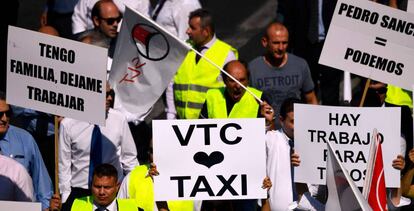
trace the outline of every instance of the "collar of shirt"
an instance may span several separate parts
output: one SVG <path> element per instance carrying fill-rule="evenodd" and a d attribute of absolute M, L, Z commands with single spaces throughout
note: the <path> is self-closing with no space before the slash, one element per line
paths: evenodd
<path fill-rule="evenodd" d="M 94 202 L 93 206 L 93 210 L 95 210 L 99 208 L 103 209 L 101 210 L 105 210 L 105 209 L 109 211 L 118 211 L 117 206 L 117 201 L 115 198 L 108 206 L 104 207 L 98 205 Z"/>
<path fill-rule="evenodd" d="M 279 129 L 280 131 L 283 135 L 285 141 L 288 146 L 289 144 L 289 140 L 291 140 L 286 134 L 283 130 L 282 128 Z"/>
<path fill-rule="evenodd" d="M 214 35 L 212 39 L 207 43 L 203 46 L 206 47 L 202 49 L 200 53 L 204 54 L 206 50 L 207 51 L 210 47 L 211 49 L 211 46 L 215 43 L 216 39 L 217 39 L 215 35 Z"/>
<path fill-rule="evenodd" d="M 4 135 L 0 137 L 0 140 L 4 141 L 9 142 L 10 138 L 10 131 L 12 126 L 9 124 L 9 127 Z"/>

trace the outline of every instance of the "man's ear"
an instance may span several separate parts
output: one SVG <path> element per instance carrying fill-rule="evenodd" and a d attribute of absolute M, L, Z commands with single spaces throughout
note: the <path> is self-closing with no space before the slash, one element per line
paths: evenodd
<path fill-rule="evenodd" d="M 98 17 L 96 16 L 95 16 L 92 18 L 93 22 L 93 23 L 95 27 L 99 27 L 100 23 L 100 21 Z"/>
<path fill-rule="evenodd" d="M 282 127 L 284 123 L 284 119 L 280 114 L 279 116 L 279 121 L 281 125 Z"/>
<path fill-rule="evenodd" d="M 206 37 L 210 35 L 212 30 L 211 31 L 211 27 L 205 27 L 201 30 L 203 30 L 203 35 Z"/>
<path fill-rule="evenodd" d="M 118 181 L 116 187 L 117 189 L 116 193 L 117 192 L 118 192 L 120 188 L 121 183 L 119 182 Z"/>
<path fill-rule="evenodd" d="M 268 43 L 268 41 L 266 37 L 262 37 L 261 39 L 261 43 L 264 48 L 266 48 Z"/>

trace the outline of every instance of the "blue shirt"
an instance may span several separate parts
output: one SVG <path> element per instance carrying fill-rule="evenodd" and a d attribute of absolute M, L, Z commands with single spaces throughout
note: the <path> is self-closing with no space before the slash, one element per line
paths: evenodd
<path fill-rule="evenodd" d="M 47 134 L 43 134 L 46 136 L 50 136 L 54 135 L 54 126 L 53 115 L 40 112 L 39 112 L 35 110 L 21 107 L 17 106 L 11 105 L 14 119 L 19 118 L 21 123 L 21 125 L 16 125 L 19 127 L 28 131 L 32 134 L 36 132 L 38 120 L 39 118 L 43 118 L 46 119 L 47 127 Z"/>
<path fill-rule="evenodd" d="M 30 176 L 32 177 L 36 199 L 38 201 L 42 203 L 42 209 L 45 209 L 49 207 L 49 201 L 53 193 L 52 183 L 35 140 L 33 138 L 29 133 L 22 129 L 10 125 L 4 137 L 0 138 L 0 146 L 2 154 L 6 156 L 10 157 L 22 164 L 28 171 Z"/>

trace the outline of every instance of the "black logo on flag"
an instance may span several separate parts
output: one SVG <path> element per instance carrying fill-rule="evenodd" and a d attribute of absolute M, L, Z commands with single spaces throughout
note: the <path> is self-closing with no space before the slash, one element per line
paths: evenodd
<path fill-rule="evenodd" d="M 154 61 L 158 61 L 164 59 L 168 55 L 170 48 L 168 41 L 165 35 L 157 29 L 150 25 L 146 24 L 136 24 L 133 28 L 132 33 L 132 37 L 135 41 L 138 52 L 141 56 L 149 60 Z"/>

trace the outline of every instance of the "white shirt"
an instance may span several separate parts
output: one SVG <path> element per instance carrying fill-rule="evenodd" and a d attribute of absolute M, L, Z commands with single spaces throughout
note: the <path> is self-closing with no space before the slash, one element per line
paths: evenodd
<path fill-rule="evenodd" d="M 117 198 L 123 199 L 127 199 L 130 198 L 129 193 L 129 182 L 130 174 L 129 174 L 125 176 L 120 186 L 117 196 Z"/>
<path fill-rule="evenodd" d="M 35 201 L 33 185 L 32 180 L 25 167 L 16 161 L 4 155 L 0 155 L 0 185 L 1 189 L 0 194 L 0 200 L 15 201 Z"/>
<path fill-rule="evenodd" d="M 64 118 L 61 123 L 59 137 L 59 185 L 62 195 L 62 202 L 65 202 L 71 191 L 71 187 L 88 188 L 88 183 L 90 156 L 91 138 L 94 125 L 89 123 L 68 118 Z M 99 126 L 102 134 L 102 146 L 103 150 L 102 155 L 103 162 L 112 164 L 118 171 L 118 180 L 122 181 L 123 176 L 133 170 L 135 166 L 139 165 L 137 158 L 137 153 L 135 144 L 125 117 L 117 111 L 110 109 L 106 121 L 106 126 Z"/>
<path fill-rule="evenodd" d="M 97 206 L 94 202 L 93 206 L 93 210 L 95 210 L 99 208 L 105 208 L 109 211 L 118 211 L 118 209 L 116 197 L 108 206 L 104 207 Z"/>
<path fill-rule="evenodd" d="M 180 39 L 184 41 L 188 38 L 186 31 L 188 27 L 189 16 L 190 12 L 202 7 L 201 6 L 198 0 L 166 0 L 157 17 L 156 22 L 162 26 L 167 30 Z M 151 18 L 159 6 L 158 3 L 154 9 L 148 9 L 149 13 L 148 13 Z"/>
<path fill-rule="evenodd" d="M 268 131 L 266 134 L 266 152 L 267 158 L 266 167 L 268 176 L 271 180 L 273 185 L 269 190 L 269 200 L 270 206 L 272 211 L 286 211 L 288 207 L 293 201 L 291 173 L 290 147 L 288 143 L 289 139 L 281 129 L 276 131 Z"/>
<path fill-rule="evenodd" d="M 72 17 L 72 33 L 75 34 L 82 32 L 86 30 L 93 29 L 94 27 L 91 16 L 91 12 L 93 7 L 98 0 L 79 0 L 75 6 L 74 11 Z M 126 4 L 134 9 L 138 10 L 139 12 L 143 12 L 148 11 L 144 9 L 148 7 L 148 0 L 113 0 L 116 5 L 121 13 L 123 14 L 125 10 L 125 4 Z"/>

